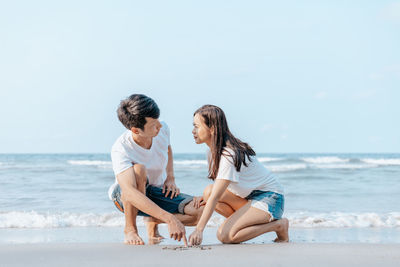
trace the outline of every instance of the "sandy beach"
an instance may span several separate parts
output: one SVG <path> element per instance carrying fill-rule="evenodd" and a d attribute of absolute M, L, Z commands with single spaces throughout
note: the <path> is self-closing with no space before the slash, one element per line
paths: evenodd
<path fill-rule="evenodd" d="M 297 243 L 277 244 L 267 244 L 257 245 L 253 244 L 233 245 L 216 245 L 186 248 L 172 245 L 132 246 L 112 243 L 100 244 L 96 243 L 78 244 L 65 243 L 61 244 L 40 244 L 0 245 L 0 266 L 245 266 L 291 266 L 386 266 L 399 266 L 400 260 L 400 244 L 301 244 Z"/>

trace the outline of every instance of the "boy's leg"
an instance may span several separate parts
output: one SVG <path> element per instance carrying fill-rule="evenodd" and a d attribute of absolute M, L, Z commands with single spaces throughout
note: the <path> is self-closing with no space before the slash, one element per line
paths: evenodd
<path fill-rule="evenodd" d="M 182 193 L 175 197 L 171 199 L 170 197 L 165 197 L 165 193 L 162 193 L 162 188 L 157 187 L 153 186 L 148 186 L 147 191 L 149 198 L 155 202 L 158 206 L 167 211 L 173 214 L 183 224 L 187 226 L 191 226 L 196 225 L 203 211 L 203 207 L 197 208 L 194 205 L 193 196 L 188 195 Z M 164 223 L 156 219 L 152 219 L 155 224 Z"/>
<path fill-rule="evenodd" d="M 138 209 L 136 208 L 124 199 L 123 191 L 121 195 L 121 200 L 123 204 L 124 208 L 125 219 L 124 240 L 124 244 L 139 245 L 143 245 L 144 243 L 138 233 L 136 222 L 136 218 L 138 213 Z M 133 167 L 134 177 L 131 185 L 141 192 L 141 193 L 145 194 L 145 190 L 147 178 L 146 170 L 144 166 L 136 163 Z"/>
<path fill-rule="evenodd" d="M 197 208 L 194 206 L 194 202 L 192 199 L 192 201 L 185 205 L 184 212 L 186 214 L 176 214 L 175 216 L 186 226 L 196 226 L 202 214 L 204 207 L 205 206 L 199 206 L 201 207 Z"/>
<path fill-rule="evenodd" d="M 158 224 L 162 223 L 164 223 L 159 220 L 155 218 L 151 217 L 143 217 L 143 219 L 145 223 L 149 241 L 149 244 L 156 244 L 160 242 L 165 238 L 161 235 L 160 234 L 158 228 Z"/>
<path fill-rule="evenodd" d="M 193 200 L 184 206 L 184 214 L 177 213 L 173 213 L 176 218 L 180 221 L 186 226 L 195 226 L 200 218 L 204 208 L 204 205 L 199 208 L 194 207 L 194 202 Z M 148 232 L 150 237 L 150 233 L 156 233 L 154 237 L 157 238 L 163 239 L 163 238 L 160 234 L 159 236 L 157 225 L 163 222 L 155 218 L 150 217 L 146 217 L 149 219 L 147 219 L 149 223 Z"/>

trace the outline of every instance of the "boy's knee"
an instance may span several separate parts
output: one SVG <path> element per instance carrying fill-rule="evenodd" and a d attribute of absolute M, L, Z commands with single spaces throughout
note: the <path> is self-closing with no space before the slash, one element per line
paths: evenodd
<path fill-rule="evenodd" d="M 213 186 L 211 183 L 210 185 L 209 185 L 204 189 L 203 194 L 203 198 L 206 202 L 207 201 L 211 194 Z"/>

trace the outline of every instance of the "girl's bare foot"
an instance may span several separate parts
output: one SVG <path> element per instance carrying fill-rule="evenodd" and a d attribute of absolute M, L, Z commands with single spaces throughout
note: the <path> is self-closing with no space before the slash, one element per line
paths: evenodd
<path fill-rule="evenodd" d="M 144 243 L 140 236 L 138 235 L 137 231 L 133 230 L 129 231 L 124 231 L 124 243 L 130 245 L 144 245 Z"/>
<path fill-rule="evenodd" d="M 289 223 L 288 219 L 284 218 L 281 219 L 277 221 L 277 230 L 275 231 L 277 235 L 277 238 L 273 241 L 278 243 L 289 242 L 289 235 L 288 233 Z"/>

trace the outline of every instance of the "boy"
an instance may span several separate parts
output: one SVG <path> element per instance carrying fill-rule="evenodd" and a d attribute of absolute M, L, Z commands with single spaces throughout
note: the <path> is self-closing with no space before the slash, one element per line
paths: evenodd
<path fill-rule="evenodd" d="M 119 120 L 128 130 L 119 137 L 113 145 L 111 155 L 114 173 L 117 181 L 109 188 L 109 196 L 120 211 L 124 212 L 125 216 L 124 242 L 128 244 L 139 245 L 145 244 L 137 232 L 136 219 L 137 215 L 149 217 L 145 220 L 150 243 L 159 241 L 162 237 L 158 233 L 157 224 L 163 222 L 167 223 L 170 236 L 176 240 L 183 240 L 186 247 L 187 243 L 184 225 L 195 225 L 202 213 L 202 198 L 197 198 L 181 193 L 175 183 L 172 150 L 170 144 L 170 135 L 168 127 L 165 123 L 158 120 L 160 111 L 153 99 L 141 94 L 134 94 L 121 102 L 117 111 Z"/>

